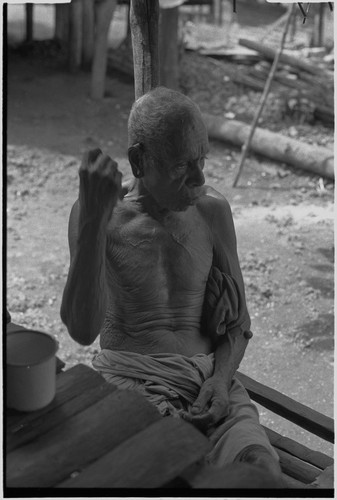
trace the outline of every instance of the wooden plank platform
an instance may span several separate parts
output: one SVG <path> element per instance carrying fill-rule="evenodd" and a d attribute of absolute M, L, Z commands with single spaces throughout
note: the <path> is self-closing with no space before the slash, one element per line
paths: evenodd
<path fill-rule="evenodd" d="M 164 418 L 125 441 L 94 463 L 86 468 L 77 476 L 59 485 L 63 488 L 90 488 L 99 481 L 101 487 L 110 488 L 157 488 L 177 477 L 182 470 L 204 457 L 211 447 L 208 439 L 194 428 L 180 419 Z"/>
<path fill-rule="evenodd" d="M 180 419 L 162 418 L 154 406 L 135 391 L 120 391 L 106 381 L 95 371 L 85 365 L 79 365 L 57 375 L 57 392 L 54 401 L 44 409 L 29 413 L 24 413 L 11 410 L 6 411 L 6 468 L 5 489 L 20 496 L 21 488 L 61 488 L 63 492 L 84 488 L 232 488 L 261 487 L 260 471 L 246 464 L 235 464 L 220 470 L 200 464 L 210 448 L 209 440 L 190 424 Z M 285 482 L 290 489 L 306 488 L 333 463 L 332 458 L 308 448 L 267 428 L 267 435 L 279 455 Z M 273 482 L 266 478 L 263 484 L 267 487 Z M 261 383 L 257 390 L 263 393 Z"/>

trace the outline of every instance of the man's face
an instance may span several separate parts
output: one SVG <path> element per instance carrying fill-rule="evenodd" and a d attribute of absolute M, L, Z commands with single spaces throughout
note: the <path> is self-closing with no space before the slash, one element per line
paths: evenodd
<path fill-rule="evenodd" d="M 144 186 L 161 208 L 176 211 L 184 211 L 191 205 L 195 204 L 201 193 L 201 187 L 205 182 L 203 171 L 206 155 L 209 149 L 207 130 L 200 116 L 196 113 L 188 123 L 180 127 L 176 124 L 171 124 L 168 128 L 162 144 L 158 144 L 156 151 L 149 152 L 145 168 L 145 174 L 142 180 Z"/>

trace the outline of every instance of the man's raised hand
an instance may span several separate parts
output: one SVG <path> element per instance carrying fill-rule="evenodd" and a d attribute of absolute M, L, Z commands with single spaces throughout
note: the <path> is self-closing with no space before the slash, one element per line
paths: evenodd
<path fill-rule="evenodd" d="M 110 218 L 113 210 L 117 203 L 118 199 L 122 199 L 122 187 L 121 185 L 122 175 L 118 170 L 118 164 L 108 156 L 103 154 L 100 149 L 95 149 L 90 151 L 84 155 L 79 171 L 80 183 L 79 200 L 82 213 L 86 219 L 88 217 L 100 221 L 103 219 L 107 222 Z"/>

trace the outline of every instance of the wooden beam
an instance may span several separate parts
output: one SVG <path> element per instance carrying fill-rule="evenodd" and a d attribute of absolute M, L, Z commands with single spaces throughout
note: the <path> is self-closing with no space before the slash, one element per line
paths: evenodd
<path fill-rule="evenodd" d="M 283 436 L 267 427 L 264 427 L 270 442 L 277 449 L 285 451 L 294 456 L 314 466 L 323 470 L 334 463 L 333 458 L 321 452 L 312 450 L 301 444 L 289 438 Z"/>
<path fill-rule="evenodd" d="M 244 386 L 252 399 L 266 408 L 294 423 L 314 434 L 330 442 L 334 442 L 334 420 L 302 404 L 279 392 L 262 384 L 239 372 L 235 374 L 239 380 Z"/>
<path fill-rule="evenodd" d="M 276 449 L 277 452 L 280 458 L 280 465 L 283 472 L 287 475 L 293 478 L 306 484 L 313 482 L 322 472 L 321 470 L 282 450 Z"/>
<path fill-rule="evenodd" d="M 159 10 L 159 4 L 158 0 L 131 0 L 130 15 L 130 23 L 133 53 L 134 66 L 135 98 L 136 100 L 151 89 L 159 85 L 159 78 L 158 32 Z"/>

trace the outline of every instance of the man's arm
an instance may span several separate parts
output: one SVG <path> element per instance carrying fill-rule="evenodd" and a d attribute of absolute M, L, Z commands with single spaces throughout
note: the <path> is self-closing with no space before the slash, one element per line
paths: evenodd
<path fill-rule="evenodd" d="M 238 290 L 240 309 L 240 326 L 234 322 L 227 326 L 226 334 L 217 336 L 215 350 L 215 365 L 213 375 L 204 383 L 192 408 L 192 415 L 186 418 L 200 427 L 206 428 L 215 424 L 228 414 L 229 391 L 233 377 L 240 364 L 249 340 L 252 335 L 250 331 L 250 319 L 246 304 L 243 280 L 237 252 L 236 238 L 232 213 L 228 201 L 216 192 L 216 199 L 211 200 L 211 214 L 210 225 L 214 239 L 214 250 L 213 265 L 234 279 Z"/>
<path fill-rule="evenodd" d="M 220 195 L 218 199 L 217 208 L 218 216 L 214 216 L 213 227 L 213 233 L 215 237 L 214 256 L 213 264 L 219 268 L 221 272 L 226 273 L 234 279 L 237 286 L 241 313 L 240 314 L 240 324 L 230 324 L 225 335 L 219 337 L 215 352 L 215 366 L 214 375 L 219 375 L 226 380 L 229 389 L 232 379 L 242 360 L 249 340 L 252 336 L 250 329 L 251 322 L 246 303 L 244 284 L 237 251 L 237 243 L 232 213 L 230 206 L 226 199 Z"/>
<path fill-rule="evenodd" d="M 104 319 L 107 305 L 106 262 L 106 250 L 107 226 L 114 208 L 121 194 L 121 175 L 117 168 L 117 164 L 98 150 L 94 150 L 84 157 L 79 173 L 80 181 L 79 200 L 75 204 L 71 212 L 69 223 L 69 242 L 71 258 L 71 262 L 67 281 L 62 298 L 61 313 L 62 321 L 66 324 L 71 337 L 82 345 L 90 345 L 98 335 Z"/>

